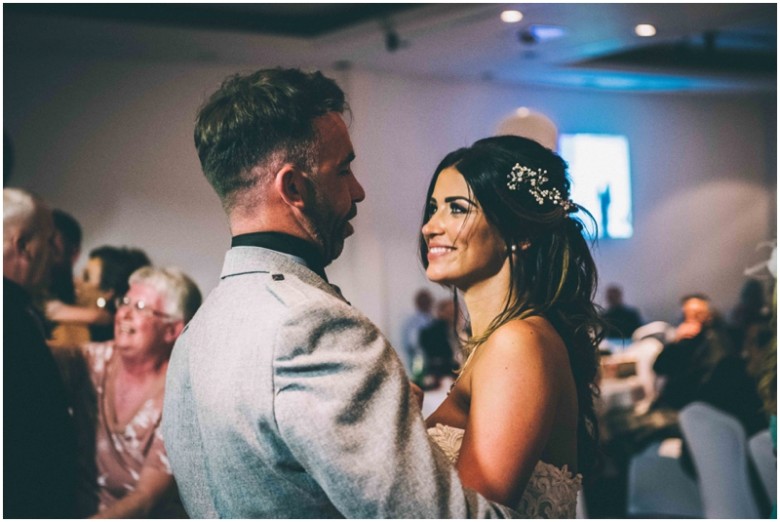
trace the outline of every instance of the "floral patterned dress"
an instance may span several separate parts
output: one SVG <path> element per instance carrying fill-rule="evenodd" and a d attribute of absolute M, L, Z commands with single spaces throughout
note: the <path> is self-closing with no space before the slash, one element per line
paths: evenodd
<path fill-rule="evenodd" d="M 125 425 L 118 424 L 114 408 L 115 351 L 112 342 L 84 344 L 72 357 L 70 364 L 70 384 L 74 395 L 75 415 L 82 434 L 80 449 L 82 460 L 81 468 L 80 503 L 84 516 L 107 508 L 134 490 L 143 468 L 150 467 L 172 474 L 160 430 L 163 403 L 164 379 L 148 393 L 148 397 Z M 173 495 L 165 500 L 152 515 L 169 518 L 181 516 L 183 512 L 177 497 Z M 73 368 L 80 366 L 85 375 L 78 386 Z"/>

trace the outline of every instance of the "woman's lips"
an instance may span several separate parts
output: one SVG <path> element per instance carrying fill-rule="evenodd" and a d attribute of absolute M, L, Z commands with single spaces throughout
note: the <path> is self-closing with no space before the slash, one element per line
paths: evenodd
<path fill-rule="evenodd" d="M 434 246 L 429 246 L 427 256 L 428 260 L 431 261 L 442 257 L 446 255 L 455 250 L 453 247 L 443 246 L 438 245 Z"/>

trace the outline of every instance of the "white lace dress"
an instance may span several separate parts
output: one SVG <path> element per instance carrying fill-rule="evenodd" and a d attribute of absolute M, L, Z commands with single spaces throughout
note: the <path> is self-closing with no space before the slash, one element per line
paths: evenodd
<path fill-rule="evenodd" d="M 577 495 L 582 483 L 582 475 L 573 475 L 566 466 L 559 468 L 551 464 L 539 461 L 536 466 L 517 507 L 509 506 L 516 510 L 525 518 L 576 518 Z M 457 459 L 464 433 L 463 429 L 440 424 L 427 430 L 429 436 L 443 451 L 448 458 L 454 463 Z"/>

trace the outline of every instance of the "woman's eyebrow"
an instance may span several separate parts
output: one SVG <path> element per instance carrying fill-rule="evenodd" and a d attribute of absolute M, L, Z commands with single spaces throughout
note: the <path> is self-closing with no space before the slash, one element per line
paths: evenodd
<path fill-rule="evenodd" d="M 456 201 L 461 200 L 465 201 L 474 206 L 478 205 L 473 201 L 466 197 L 462 196 L 451 196 L 453 197 L 448 197 L 444 199 L 444 203 L 448 203 Z"/>

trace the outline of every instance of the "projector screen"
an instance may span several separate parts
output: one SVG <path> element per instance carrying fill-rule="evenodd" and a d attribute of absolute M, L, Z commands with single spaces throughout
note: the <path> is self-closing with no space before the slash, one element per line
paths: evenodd
<path fill-rule="evenodd" d="M 630 238 L 633 234 L 630 168 L 628 140 L 624 135 L 578 134 L 561 134 L 559 138 L 559 154 L 568 164 L 568 170 L 571 182 L 571 197 L 574 202 L 586 208 L 593 216 L 597 224 L 598 238 Z M 582 219 L 589 235 L 594 236 L 593 226 L 589 219 Z"/>

